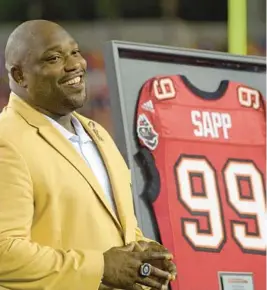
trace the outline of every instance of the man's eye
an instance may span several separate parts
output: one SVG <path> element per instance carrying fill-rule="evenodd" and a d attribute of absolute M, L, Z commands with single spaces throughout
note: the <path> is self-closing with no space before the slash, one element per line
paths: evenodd
<path fill-rule="evenodd" d="M 76 55 L 79 54 L 80 54 L 80 50 L 76 49 L 78 50 L 74 50 L 72 54 Z"/>
<path fill-rule="evenodd" d="M 52 62 L 56 62 L 61 58 L 59 56 L 52 56 L 47 59 L 48 61 L 54 63 Z"/>

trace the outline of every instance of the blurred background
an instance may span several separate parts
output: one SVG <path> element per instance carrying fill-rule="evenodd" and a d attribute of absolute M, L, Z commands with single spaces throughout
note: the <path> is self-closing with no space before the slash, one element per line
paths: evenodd
<path fill-rule="evenodd" d="M 87 92 L 90 98 L 86 106 L 82 109 L 81 113 L 99 122 L 112 134 L 112 125 L 102 50 L 106 41 L 113 40 L 121 40 L 199 49 L 219 51 L 227 51 L 227 0 L 73 0 L 0 0 L 0 112 L 8 100 L 9 91 L 4 62 L 4 50 L 7 38 L 14 28 L 20 23 L 27 20 L 40 18 L 55 21 L 68 30 L 79 43 L 84 56 L 88 63 L 88 77 Z M 266 0 L 247 0 L 248 40 L 248 54 L 266 56 Z"/>

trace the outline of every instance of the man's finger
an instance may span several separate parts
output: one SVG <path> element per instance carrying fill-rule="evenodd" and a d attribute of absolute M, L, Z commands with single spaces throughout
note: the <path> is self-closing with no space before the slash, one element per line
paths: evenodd
<path fill-rule="evenodd" d="M 159 251 L 160 249 L 161 253 L 163 251 L 167 251 L 169 252 L 167 248 L 166 248 L 161 244 L 159 244 L 153 241 L 154 242 L 149 242 L 148 244 L 151 249 L 154 249 Z"/>
<path fill-rule="evenodd" d="M 144 241 L 139 241 L 138 240 L 137 245 L 141 251 L 144 251 L 148 249 L 150 244 L 148 242 Z"/>
<path fill-rule="evenodd" d="M 167 280 L 171 280 L 171 274 L 169 272 L 165 271 L 162 270 L 153 266 L 151 266 L 151 274 L 149 275 L 162 279 Z"/>
<path fill-rule="evenodd" d="M 169 260 L 173 259 L 173 255 L 169 253 L 165 252 L 155 252 L 148 251 L 140 253 L 140 256 L 143 262 L 145 261 L 154 260 Z"/>
<path fill-rule="evenodd" d="M 142 286 L 137 284 L 133 284 L 132 286 L 126 288 L 126 290 L 143 290 Z"/>
<path fill-rule="evenodd" d="M 171 280 L 174 281 L 175 280 L 177 276 L 177 272 L 176 267 L 170 267 L 166 270 L 168 270 L 169 273 L 170 271 L 171 276 Z"/>
<path fill-rule="evenodd" d="M 132 252 L 133 251 L 135 246 L 135 242 L 132 242 L 130 243 L 125 246 L 118 248 L 123 251 Z"/>
<path fill-rule="evenodd" d="M 166 268 L 168 271 L 169 272 L 174 276 L 176 277 L 177 276 L 177 272 L 176 265 L 171 261 L 167 261 L 165 262 Z"/>
<path fill-rule="evenodd" d="M 144 252 L 142 251 L 147 250 L 147 247 L 144 243 L 140 244 L 140 242 L 136 242 L 135 245 L 134 251 L 140 252 Z"/>
<path fill-rule="evenodd" d="M 136 281 L 139 283 L 143 285 L 143 286 L 147 286 L 153 288 L 153 289 L 157 289 L 161 290 L 165 289 L 167 290 L 167 288 L 164 288 L 164 287 L 161 283 L 157 281 L 152 279 L 152 278 L 147 277 L 145 278 L 140 278 Z"/>
<path fill-rule="evenodd" d="M 99 290 L 110 290 L 110 287 L 106 286 L 102 284 L 101 283 L 98 289 Z"/>

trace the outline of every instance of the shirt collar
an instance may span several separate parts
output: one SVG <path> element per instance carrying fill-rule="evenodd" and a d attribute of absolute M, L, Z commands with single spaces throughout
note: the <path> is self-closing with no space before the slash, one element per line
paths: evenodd
<path fill-rule="evenodd" d="M 49 116 L 45 115 L 46 118 L 51 122 L 53 126 L 59 130 L 68 140 L 73 141 L 80 141 L 83 143 L 87 143 L 92 140 L 86 132 L 78 119 L 72 115 L 71 117 L 71 121 L 75 130 L 76 134 L 76 135 L 66 129 L 61 125 Z"/>

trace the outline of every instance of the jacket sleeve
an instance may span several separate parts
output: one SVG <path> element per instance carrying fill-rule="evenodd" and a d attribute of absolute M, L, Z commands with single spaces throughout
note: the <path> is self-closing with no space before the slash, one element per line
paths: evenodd
<path fill-rule="evenodd" d="M 4 140 L 0 140 L 0 286 L 13 290 L 71 290 L 75 289 L 80 290 L 97 290 L 100 284 L 104 269 L 104 261 L 102 252 L 90 250 L 86 251 L 71 249 L 68 250 L 58 249 L 40 245 L 31 240 L 31 229 L 34 212 L 34 199 L 33 186 L 28 168 L 24 160 L 17 151 L 15 147 Z"/>
<path fill-rule="evenodd" d="M 136 230 L 136 242 L 140 241 L 151 242 L 158 243 L 157 241 L 153 240 L 150 239 L 145 237 L 142 232 L 141 230 L 137 225 Z"/>

